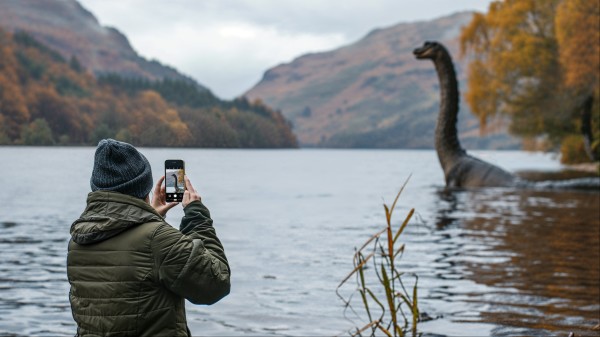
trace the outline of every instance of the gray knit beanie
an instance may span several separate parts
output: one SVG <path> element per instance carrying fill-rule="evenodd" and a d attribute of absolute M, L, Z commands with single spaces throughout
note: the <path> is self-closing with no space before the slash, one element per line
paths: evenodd
<path fill-rule="evenodd" d="M 95 154 L 94 165 L 90 182 L 92 191 L 102 190 L 105 191 L 114 191 L 133 196 L 142 199 L 146 197 L 152 188 L 153 182 L 151 167 L 145 156 L 139 152 L 131 144 L 110 139 L 104 139 L 99 142 Z"/>

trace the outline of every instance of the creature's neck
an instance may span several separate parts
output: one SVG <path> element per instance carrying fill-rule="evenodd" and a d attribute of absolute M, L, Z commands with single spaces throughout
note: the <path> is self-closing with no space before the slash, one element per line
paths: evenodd
<path fill-rule="evenodd" d="M 440 84 L 440 109 L 436 128 L 435 139 L 435 144 L 440 162 L 444 170 L 448 170 L 454 160 L 466 153 L 462 148 L 459 141 L 456 128 L 459 99 L 459 93 L 456 75 L 452 60 L 448 52 L 444 50 L 438 57 L 433 60 L 437 71 Z"/>

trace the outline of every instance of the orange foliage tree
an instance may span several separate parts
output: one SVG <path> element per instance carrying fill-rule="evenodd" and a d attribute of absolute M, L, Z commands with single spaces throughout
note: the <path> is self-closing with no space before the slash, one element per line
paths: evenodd
<path fill-rule="evenodd" d="M 510 118 L 510 132 L 521 137 L 542 139 L 551 146 L 557 147 L 566 139 L 580 133 L 582 120 L 580 112 L 582 104 L 588 97 L 593 97 L 592 126 L 598 136 L 598 118 L 600 114 L 598 102 L 599 46 L 599 30 L 600 10 L 598 1 L 576 0 L 505 0 L 491 2 L 487 13 L 476 13 L 469 25 L 464 28 L 460 36 L 462 53 L 471 56 L 468 72 L 469 87 L 464 97 L 474 113 L 479 117 L 483 131 L 489 119 L 505 116 Z"/>
<path fill-rule="evenodd" d="M 5 138 L 4 142 L 7 142 L 18 137 L 20 133 L 21 126 L 29 121 L 30 116 L 19 80 L 17 70 L 17 61 L 10 44 L 10 39 L 0 31 L 0 120 L 2 124 L 1 130 Z"/>
<path fill-rule="evenodd" d="M 169 106 L 159 94 L 154 91 L 149 90 L 143 91 L 136 95 L 133 101 L 134 106 L 131 110 L 134 114 L 130 114 L 129 129 L 133 138 L 137 144 L 155 146 L 183 146 L 187 144 L 191 137 L 190 131 L 188 130 L 187 125 L 182 122 L 177 111 Z"/>
<path fill-rule="evenodd" d="M 579 0 L 566 0 L 561 3 L 557 9 L 556 18 L 556 34 L 560 48 L 559 53 L 560 59 L 565 75 L 565 84 L 584 95 L 597 91 L 600 84 L 599 70 L 600 66 L 600 5 L 599 1 Z"/>

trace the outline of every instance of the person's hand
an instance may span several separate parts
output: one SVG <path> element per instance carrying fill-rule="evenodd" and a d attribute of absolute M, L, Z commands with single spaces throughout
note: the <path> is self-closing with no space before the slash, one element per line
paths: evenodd
<path fill-rule="evenodd" d="M 172 208 L 178 204 L 178 202 L 174 202 L 166 203 L 166 189 L 164 185 L 163 187 L 163 182 L 165 178 L 163 175 L 158 181 L 155 186 L 151 202 L 151 206 L 162 216 L 165 217 L 167 212 Z"/>
<path fill-rule="evenodd" d="M 186 189 L 184 193 L 182 204 L 184 208 L 190 203 L 197 200 L 201 200 L 200 196 L 191 183 L 187 176 L 188 175 L 184 175 Z"/>

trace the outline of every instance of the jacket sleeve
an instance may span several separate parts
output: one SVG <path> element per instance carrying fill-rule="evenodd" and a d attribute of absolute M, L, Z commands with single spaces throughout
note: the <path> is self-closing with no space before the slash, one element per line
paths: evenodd
<path fill-rule="evenodd" d="M 184 210 L 185 215 L 182 220 L 179 231 L 167 224 L 159 226 L 153 235 L 152 246 L 155 268 L 155 276 L 166 288 L 196 304 L 212 304 L 224 297 L 230 292 L 230 269 L 221 243 L 216 234 L 208 209 L 199 201 L 193 201 Z"/>

